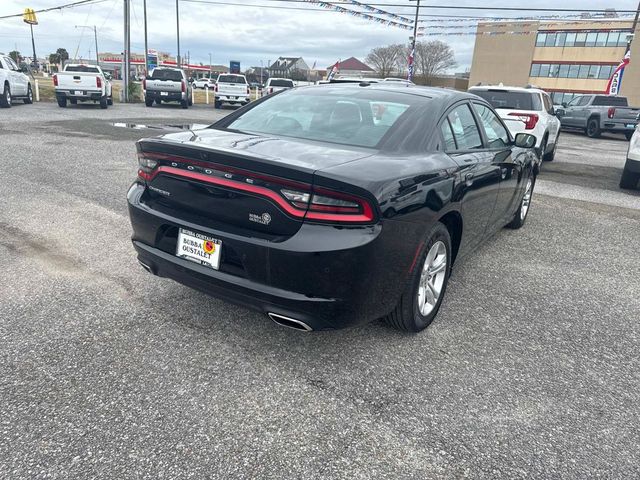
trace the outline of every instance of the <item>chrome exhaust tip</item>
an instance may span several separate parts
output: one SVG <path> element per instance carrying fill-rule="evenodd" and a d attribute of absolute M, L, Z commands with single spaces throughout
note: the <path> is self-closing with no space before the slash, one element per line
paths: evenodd
<path fill-rule="evenodd" d="M 313 330 L 310 326 L 303 322 L 298 320 L 275 313 L 269 312 L 268 315 L 271 320 L 275 323 L 281 326 L 294 329 L 296 330 L 309 332 Z"/>
<path fill-rule="evenodd" d="M 155 274 L 151 266 L 148 265 L 138 259 L 138 263 L 148 272 L 152 274 Z"/>

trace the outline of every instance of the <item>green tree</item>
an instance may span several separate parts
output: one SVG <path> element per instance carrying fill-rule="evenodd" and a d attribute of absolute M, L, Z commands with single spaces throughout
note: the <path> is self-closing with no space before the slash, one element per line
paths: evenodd
<path fill-rule="evenodd" d="M 13 59 L 15 63 L 19 65 L 20 63 L 21 56 L 19 51 L 14 51 L 16 50 L 9 52 L 9 56 Z"/>
<path fill-rule="evenodd" d="M 49 57 L 49 62 L 53 64 L 58 64 L 62 67 L 64 66 L 64 62 L 69 59 L 69 55 L 66 49 L 62 48 L 58 48 L 55 53 L 50 54 Z"/>

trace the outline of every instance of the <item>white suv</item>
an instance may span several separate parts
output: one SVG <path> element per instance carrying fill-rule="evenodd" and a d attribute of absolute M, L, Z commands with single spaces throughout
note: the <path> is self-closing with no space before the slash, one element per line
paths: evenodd
<path fill-rule="evenodd" d="M 0 54 L 0 107 L 5 108 L 11 107 L 14 99 L 18 98 L 22 98 L 25 104 L 29 104 L 33 103 L 33 90 L 28 76 L 21 71 L 11 57 Z"/>
<path fill-rule="evenodd" d="M 537 140 L 536 147 L 541 150 L 543 160 L 550 161 L 554 159 L 560 131 L 560 121 L 556 115 L 551 98 L 545 91 L 534 88 L 508 87 L 500 86 L 472 86 L 468 91 L 483 98 L 494 107 L 514 135 L 522 131 L 536 136 Z"/>

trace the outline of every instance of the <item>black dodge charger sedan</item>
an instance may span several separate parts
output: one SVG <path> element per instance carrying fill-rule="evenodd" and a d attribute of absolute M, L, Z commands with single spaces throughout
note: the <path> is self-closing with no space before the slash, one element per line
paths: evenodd
<path fill-rule="evenodd" d="M 527 217 L 537 171 L 535 137 L 523 133 L 513 137 L 489 104 L 478 96 L 446 90 L 406 85 L 361 83 L 298 88 L 269 96 L 236 111 L 208 128 L 141 140 L 137 145 L 139 163 L 138 178 L 127 193 L 133 232 L 132 240 L 141 265 L 153 274 L 169 278 L 212 295 L 260 310 L 278 324 L 302 330 L 336 329 L 381 318 L 398 328 L 414 332 L 427 328 L 439 310 L 453 264 L 503 227 L 520 228 Z"/>

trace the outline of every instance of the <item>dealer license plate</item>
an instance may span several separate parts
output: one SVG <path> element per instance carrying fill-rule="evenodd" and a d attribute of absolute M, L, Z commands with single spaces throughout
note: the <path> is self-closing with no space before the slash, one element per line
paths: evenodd
<path fill-rule="evenodd" d="M 626 124 L 626 127 L 629 128 L 634 128 L 637 126 L 634 124 Z"/>
<path fill-rule="evenodd" d="M 220 240 L 198 233 L 193 232 L 185 229 L 180 229 L 178 237 L 176 253 L 177 256 L 214 269 L 219 269 L 221 254 L 222 243 Z"/>
<path fill-rule="evenodd" d="M 161 96 L 168 96 L 168 92 L 161 92 L 161 94 L 160 92 Z"/>

